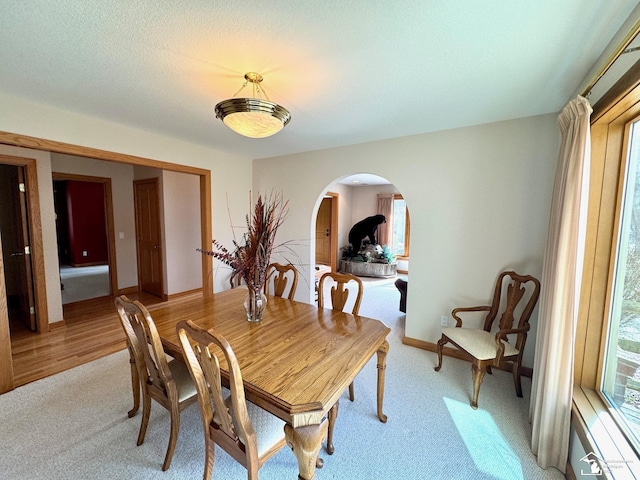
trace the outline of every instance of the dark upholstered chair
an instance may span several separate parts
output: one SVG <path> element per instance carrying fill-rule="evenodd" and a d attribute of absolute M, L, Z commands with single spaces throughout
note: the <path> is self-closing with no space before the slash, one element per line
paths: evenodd
<path fill-rule="evenodd" d="M 402 312 L 406 313 L 407 286 L 408 282 L 405 280 L 398 278 L 395 282 L 395 287 L 399 290 L 400 294 L 400 298 L 399 309 Z"/>

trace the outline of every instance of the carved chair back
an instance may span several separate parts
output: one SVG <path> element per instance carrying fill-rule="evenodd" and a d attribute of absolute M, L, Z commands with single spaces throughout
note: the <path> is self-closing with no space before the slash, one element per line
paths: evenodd
<path fill-rule="evenodd" d="M 205 434 L 206 449 L 205 478 L 210 478 L 213 462 L 214 442 L 248 470 L 250 478 L 257 478 L 257 471 L 266 458 L 260 458 L 256 431 L 252 422 L 245 396 L 241 371 L 235 355 L 227 340 L 212 329 L 207 331 L 191 321 L 182 321 L 177 324 L 177 332 L 187 365 L 197 390 L 199 406 Z M 277 420 L 278 433 L 272 447 L 266 450 L 267 459 L 284 446 L 284 423 Z M 221 363 L 227 367 L 230 396 L 225 399 L 220 368 Z M 261 409 L 262 414 L 275 418 Z M 266 426 L 267 422 L 261 422 L 259 426 Z"/>
<path fill-rule="evenodd" d="M 265 294 L 269 295 L 271 285 L 273 285 L 273 294 L 283 298 L 288 285 L 290 285 L 287 297 L 285 297 L 292 301 L 297 287 L 298 275 L 297 269 L 292 264 L 283 265 L 276 263 L 271 263 L 267 269 L 267 281 L 265 285 Z"/>
<path fill-rule="evenodd" d="M 358 315 L 363 293 L 363 287 L 362 282 L 357 276 L 350 274 L 346 274 L 334 272 L 327 272 L 321 276 L 318 287 L 318 304 L 319 308 L 324 308 L 326 303 L 324 287 L 324 282 L 328 277 L 335 281 L 336 285 L 332 286 L 330 291 L 331 305 L 331 309 L 342 311 L 347 303 L 350 292 L 349 288 L 345 288 L 346 284 L 354 285 L 356 289 L 355 296 L 355 301 L 351 313 L 354 315 Z"/>
<path fill-rule="evenodd" d="M 143 399 L 143 412 L 137 445 L 141 445 L 144 441 L 149 420 L 152 398 L 169 411 L 171 420 L 170 437 L 162 469 L 166 471 L 170 466 L 178 437 L 181 411 L 196 400 L 196 391 L 191 382 L 187 369 L 178 360 L 172 360 L 168 362 L 156 327 L 147 309 L 138 301 L 131 301 L 125 296 L 115 298 L 115 305 L 124 328 L 134 356 L 138 374 L 136 380 L 132 371 L 132 387 L 137 381 L 140 385 Z M 138 408 L 134 402 L 134 408 L 130 415 Z"/>
<path fill-rule="evenodd" d="M 537 302 L 540 292 L 540 282 L 534 277 L 530 275 L 521 275 L 511 271 L 501 272 L 496 282 L 492 304 L 484 322 L 484 330 L 490 332 L 495 328 L 493 324 L 497 321 L 497 328 L 501 331 L 519 330 L 514 347 L 522 353 L 526 339 L 529 322 L 532 312 Z"/>
<path fill-rule="evenodd" d="M 175 390 L 175 398 L 177 398 L 177 388 L 173 379 L 157 329 L 147 309 L 138 301 L 127 303 L 122 303 L 134 331 L 144 362 L 144 367 L 142 381 L 146 381 L 148 388 L 164 395 L 169 396 L 169 390 Z"/>
<path fill-rule="evenodd" d="M 144 361 L 138 342 L 127 312 L 127 304 L 131 302 L 125 295 L 121 298 L 115 298 L 115 304 L 119 319 L 121 325 L 125 334 L 126 345 L 129 352 L 133 399 L 134 399 L 134 407 L 127 413 L 130 418 L 136 414 L 139 408 L 140 396 L 140 370 Z"/>

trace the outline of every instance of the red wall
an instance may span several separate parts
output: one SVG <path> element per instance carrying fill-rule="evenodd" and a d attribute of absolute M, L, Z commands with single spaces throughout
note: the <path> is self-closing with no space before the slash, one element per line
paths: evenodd
<path fill-rule="evenodd" d="M 105 214 L 104 187 L 103 183 L 84 182 L 68 180 L 66 189 L 67 201 L 67 208 L 69 220 L 69 236 L 70 258 L 72 265 L 108 263 L 108 250 Z M 87 251 L 87 256 L 83 256 L 83 251 Z"/>

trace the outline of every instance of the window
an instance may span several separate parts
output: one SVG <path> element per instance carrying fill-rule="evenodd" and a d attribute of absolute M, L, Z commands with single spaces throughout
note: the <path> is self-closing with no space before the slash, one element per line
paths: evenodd
<path fill-rule="evenodd" d="M 401 195 L 395 194 L 393 202 L 393 249 L 392 254 L 402 257 L 409 257 L 409 216 L 405 201 Z"/>
<path fill-rule="evenodd" d="M 595 105 L 591 120 L 591 159 L 588 215 L 580 303 L 576 328 L 574 374 L 574 396 L 572 425 L 586 452 L 597 452 L 602 459 L 613 462 L 627 473 L 636 468 L 640 460 L 638 436 L 637 398 L 633 390 L 639 365 L 633 366 L 633 360 L 640 357 L 632 351 L 640 319 L 640 290 L 635 290 L 640 278 L 640 232 L 636 231 L 640 225 L 640 184 L 638 179 L 640 136 L 640 76 L 635 76 L 626 87 L 614 88 Z M 627 478 L 623 471 L 612 472 L 611 478 Z"/>
<path fill-rule="evenodd" d="M 620 425 L 638 451 L 640 446 L 640 167 L 640 121 L 636 120 L 627 126 L 628 136 L 627 154 L 621 169 L 622 184 L 618 210 L 617 233 L 613 253 L 613 268 L 607 334 L 600 390 L 608 404 L 615 410 Z"/>

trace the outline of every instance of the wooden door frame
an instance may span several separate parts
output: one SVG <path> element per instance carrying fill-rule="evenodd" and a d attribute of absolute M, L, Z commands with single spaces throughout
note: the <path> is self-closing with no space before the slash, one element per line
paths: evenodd
<path fill-rule="evenodd" d="M 115 239 L 114 216 L 111 178 L 90 176 L 56 172 L 52 172 L 52 180 L 65 180 L 95 183 L 101 183 L 104 187 L 105 213 L 106 228 L 108 247 L 108 257 L 109 275 L 110 295 L 115 295 L 118 293 Z"/>
<path fill-rule="evenodd" d="M 45 275 L 45 267 L 41 220 L 36 160 L 32 158 L 25 158 L 0 154 L 0 163 L 24 167 L 25 177 L 27 188 L 27 203 L 31 259 L 34 291 L 37 329 L 38 333 L 45 333 L 49 331 L 49 325 Z M 6 297 L 4 301 L 6 307 Z"/>
<path fill-rule="evenodd" d="M 72 155 L 132 165 L 143 166 L 199 176 L 200 194 L 201 249 L 210 249 L 212 236 L 211 172 L 209 170 L 103 150 L 2 131 L 0 131 L 0 144 L 56 153 Z M 34 271 L 34 282 L 39 331 L 41 334 L 49 331 L 41 220 L 38 191 L 36 159 L 23 157 L 0 155 L 0 161 L 26 167 L 25 171 L 30 188 L 28 193 L 30 214 L 30 225 L 32 236 L 31 252 Z M 202 270 L 202 290 L 204 296 L 213 296 L 213 278 L 208 274 L 212 267 L 212 258 L 202 254 L 201 264 Z M 13 368 L 12 361 L 7 362 L 0 358 L 0 394 L 13 388 Z M 10 356 L 11 348 L 10 337 L 0 332 L 0 349 Z M 6 295 L 0 295 L 0 322 L 3 310 L 7 310 Z M 7 390 L 3 389 L 9 382 L 1 382 L 7 378 L 11 379 L 10 386 Z M 4 284 L 3 264 L 0 263 L 2 282 Z"/>
<path fill-rule="evenodd" d="M 32 158 L 19 157 L 0 154 L 0 163 L 23 167 L 27 186 L 27 205 L 29 229 L 31 261 L 36 313 L 36 323 L 38 333 L 45 333 L 49 331 L 49 325 L 47 301 L 42 233 L 36 160 Z M 5 280 L 3 256 L 0 247 L 0 352 L 0 394 L 13 389 L 14 383 L 12 352 Z"/>
<path fill-rule="evenodd" d="M 158 177 L 150 177 L 152 178 L 133 180 L 134 198 L 135 232 L 136 238 L 136 250 L 138 277 L 138 289 L 142 293 L 142 275 L 141 262 L 142 256 L 140 250 L 139 237 L 140 239 L 139 226 L 138 197 L 137 185 L 140 185 L 153 183 L 156 188 L 156 192 L 158 196 L 157 201 L 158 208 L 156 213 L 158 215 L 156 220 L 161 231 L 159 232 L 160 238 L 161 257 L 160 266 L 160 298 L 167 299 L 167 295 L 165 292 L 165 274 L 164 270 L 166 250 L 163 242 L 162 227 L 163 223 L 161 214 L 160 182 Z"/>
<path fill-rule="evenodd" d="M 14 381 L 13 366 L 11 348 L 10 331 L 7 302 L 3 259 L 2 246 L 2 240 L 0 235 L 0 394 L 14 389 Z"/>
<path fill-rule="evenodd" d="M 330 237 L 330 257 L 331 271 L 337 272 L 338 262 L 338 217 L 339 211 L 338 206 L 339 198 L 339 194 L 334 192 L 327 192 L 323 197 L 331 197 L 331 214 Z"/>

